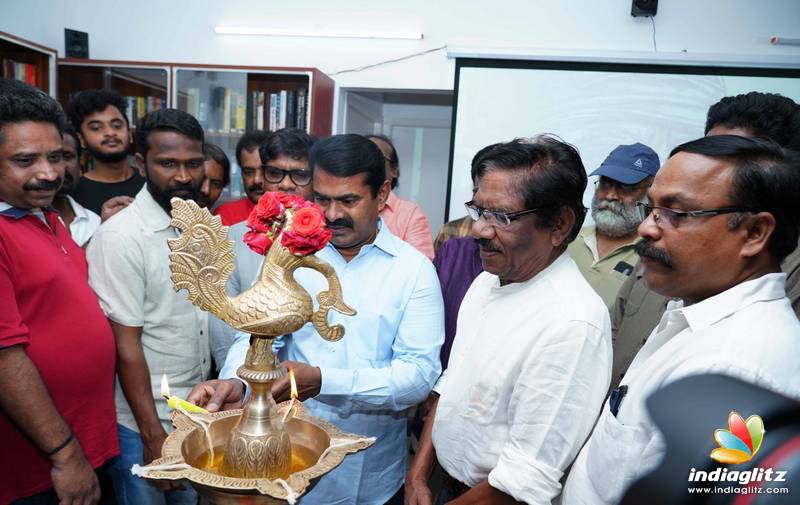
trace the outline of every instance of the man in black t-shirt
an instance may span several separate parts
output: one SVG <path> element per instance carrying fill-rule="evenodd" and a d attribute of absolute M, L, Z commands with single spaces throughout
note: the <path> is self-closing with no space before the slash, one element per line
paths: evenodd
<path fill-rule="evenodd" d="M 77 132 L 82 146 L 91 158 L 91 168 L 83 177 L 72 195 L 77 202 L 105 218 L 129 204 L 144 184 L 145 179 L 128 161 L 131 143 L 131 137 L 125 104 L 121 96 L 115 92 L 104 90 L 87 90 L 78 93 L 70 100 L 68 113 L 70 121 Z M 106 209 L 102 206 L 107 202 Z"/>

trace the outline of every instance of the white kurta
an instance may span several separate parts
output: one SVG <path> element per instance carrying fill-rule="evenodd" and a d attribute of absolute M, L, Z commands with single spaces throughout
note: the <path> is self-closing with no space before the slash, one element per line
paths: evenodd
<path fill-rule="evenodd" d="M 432 431 L 438 461 L 451 476 L 471 487 L 488 478 L 490 485 L 522 501 L 533 504 L 548 504 L 561 490 L 559 481 L 590 432 L 607 391 L 610 380 L 612 351 L 608 310 L 601 299 L 588 284 L 569 255 L 564 253 L 549 266 L 530 280 L 500 287 L 498 276 L 483 272 L 476 278 L 462 302 L 449 367 L 434 389 L 441 394 Z"/>
<path fill-rule="evenodd" d="M 634 480 L 649 472 L 659 464 L 665 452 L 664 440 L 646 410 L 645 401 L 651 394 L 665 385 L 691 375 L 717 373 L 733 376 L 791 397 L 800 399 L 800 325 L 785 295 L 785 274 L 775 273 L 745 282 L 696 304 L 684 307 L 682 302 L 671 302 L 658 325 L 635 358 L 621 382 L 629 386 L 616 417 L 612 415 L 606 402 L 594 431 L 578 457 L 567 480 L 562 498 L 562 505 L 591 505 L 616 504 Z"/>

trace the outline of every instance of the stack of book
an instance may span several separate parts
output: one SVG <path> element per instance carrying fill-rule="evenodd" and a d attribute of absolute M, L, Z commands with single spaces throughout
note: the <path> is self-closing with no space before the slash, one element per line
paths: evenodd
<path fill-rule="evenodd" d="M 253 91 L 250 96 L 248 105 L 249 115 L 249 123 L 252 129 L 268 129 L 272 131 L 283 128 L 307 128 L 307 88 L 299 88 L 295 90 L 282 90 L 272 93 L 268 93 L 261 91 Z"/>
<path fill-rule="evenodd" d="M 209 90 L 195 87 L 185 89 L 186 111 L 197 119 L 206 131 L 213 133 L 242 133 L 255 130 L 267 130 L 274 131 L 281 128 L 292 127 L 307 129 L 308 108 L 307 87 L 290 90 L 282 90 L 271 93 L 263 91 L 253 91 L 247 95 L 223 86 L 216 86 Z"/>
<path fill-rule="evenodd" d="M 33 86 L 37 86 L 37 69 L 35 65 L 18 62 L 10 59 L 2 59 L 2 77 L 12 79 L 23 81 Z"/>

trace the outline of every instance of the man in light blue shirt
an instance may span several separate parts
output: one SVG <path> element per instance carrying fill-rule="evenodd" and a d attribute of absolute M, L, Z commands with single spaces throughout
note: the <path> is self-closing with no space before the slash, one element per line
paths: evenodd
<path fill-rule="evenodd" d="M 378 216 L 388 194 L 382 154 L 373 143 L 361 136 L 349 134 L 331 137 L 315 144 L 310 153 L 315 201 L 322 209 L 333 235 L 330 243 L 316 255 L 333 266 L 340 280 L 346 303 L 358 311 L 355 317 L 331 313 L 328 324 L 342 324 L 347 332 L 339 342 L 323 341 L 311 324 L 282 339 L 279 358 L 294 369 L 301 399 L 312 414 L 332 422 L 343 430 L 377 438 L 375 445 L 367 450 L 350 456 L 303 498 L 303 504 L 367 504 L 402 503 L 403 479 L 405 470 L 407 410 L 425 399 L 440 373 L 439 351 L 443 340 L 443 307 L 438 279 L 431 263 L 414 248 L 393 235 Z M 199 384 L 188 399 L 212 410 L 237 406 L 244 394 L 242 383 L 235 378 L 235 371 L 244 361 L 249 335 L 239 334 L 230 350 L 219 380 Z M 312 270 L 303 269 L 296 272 L 297 281 L 313 294 L 328 288 L 323 277 Z M 272 392 L 277 402 L 288 399 L 288 380 L 277 382 Z"/>

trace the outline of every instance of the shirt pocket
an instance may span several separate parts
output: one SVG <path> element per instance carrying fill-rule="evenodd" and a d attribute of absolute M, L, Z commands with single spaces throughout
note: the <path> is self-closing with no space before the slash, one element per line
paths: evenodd
<path fill-rule="evenodd" d="M 483 382 L 479 382 L 472 385 L 468 391 L 465 406 L 460 415 L 461 417 L 482 425 L 490 425 L 495 418 L 499 402 L 500 393 L 497 386 Z"/>
<path fill-rule="evenodd" d="M 639 475 L 640 458 L 650 439 L 649 435 L 643 428 L 634 425 L 626 426 L 611 414 L 606 403 L 603 413 L 592 435 L 587 443 L 587 474 L 593 488 L 604 503 L 616 503 L 629 484 Z"/>
<path fill-rule="evenodd" d="M 355 354 L 360 358 L 367 361 L 374 366 L 388 366 L 393 356 L 393 348 L 403 313 L 400 309 L 392 307 L 383 307 L 378 310 L 359 308 L 357 318 L 363 318 L 362 321 L 372 321 L 362 326 L 364 331 L 362 334 L 349 336 L 355 347 Z M 345 335 L 342 339 L 348 341 L 347 327 L 345 322 Z M 351 345 L 349 340 L 346 345 Z"/>
<path fill-rule="evenodd" d="M 648 288 L 642 276 L 634 279 L 634 283 L 625 302 L 625 314 L 626 318 L 637 313 L 644 304 L 645 298 L 653 293 Z"/>

